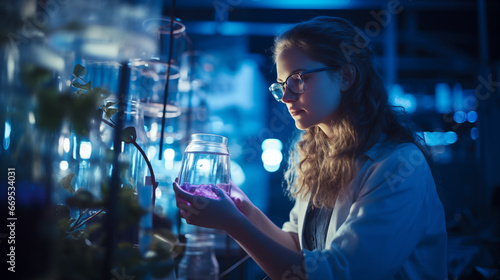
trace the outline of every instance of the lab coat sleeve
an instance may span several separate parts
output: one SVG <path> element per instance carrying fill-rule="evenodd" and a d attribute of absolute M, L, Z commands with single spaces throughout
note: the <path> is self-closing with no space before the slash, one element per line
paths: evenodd
<path fill-rule="evenodd" d="M 379 280 L 392 279 L 415 249 L 425 230 L 425 222 L 430 212 L 426 208 L 425 204 L 427 193 L 435 187 L 429 167 L 419 149 L 412 145 L 408 145 L 401 148 L 395 149 L 387 156 L 372 163 L 365 174 L 361 174 L 357 185 L 359 194 L 350 208 L 349 214 L 344 223 L 339 227 L 334 236 L 330 249 L 313 251 L 303 250 L 304 258 L 304 264 L 308 279 L 364 279 Z"/>
<path fill-rule="evenodd" d="M 298 225 L 299 205 L 299 200 L 297 199 L 294 205 L 289 214 L 289 221 L 285 222 L 282 227 L 282 230 L 286 232 L 298 233 Z"/>

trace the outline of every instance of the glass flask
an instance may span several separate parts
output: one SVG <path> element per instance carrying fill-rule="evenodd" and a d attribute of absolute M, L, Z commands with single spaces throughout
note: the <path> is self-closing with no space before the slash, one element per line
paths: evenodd
<path fill-rule="evenodd" d="M 128 242 L 138 243 L 141 254 L 145 254 L 151 241 L 152 219 L 152 214 L 153 210 L 152 199 L 153 188 L 148 178 L 150 174 L 147 163 L 143 155 L 148 148 L 149 144 L 144 125 L 144 120 L 143 109 L 140 103 L 136 101 L 130 100 L 125 103 L 123 110 L 123 126 L 121 134 L 121 152 L 119 156 L 120 178 L 122 188 L 128 188 L 133 189 L 140 207 L 148 211 L 140 220 L 138 226 L 138 233 L 136 229 L 128 229 L 123 231 L 123 235 L 118 237 Z M 109 148 L 114 150 L 114 135 L 116 132 L 116 125 L 118 121 L 118 113 L 113 114 L 110 118 L 105 112 L 103 112 L 103 121 L 100 127 L 101 139 Z M 111 179 L 113 166 L 108 167 L 108 175 Z M 117 102 L 116 98 L 106 99 L 106 102 Z M 109 108 L 118 110 L 118 105 L 114 105 Z"/>
<path fill-rule="evenodd" d="M 178 265 L 177 280 L 215 280 L 219 279 L 219 265 L 215 255 L 214 244 L 215 235 L 202 233 L 198 233 L 194 234 L 186 234 L 187 242 L 186 249 L 182 258 Z"/>
<path fill-rule="evenodd" d="M 217 198 L 217 197 L 212 188 L 216 186 L 230 195 L 230 156 L 227 145 L 227 138 L 222 136 L 210 134 L 192 134 L 190 142 L 184 152 L 179 178 L 179 184 L 184 190 L 194 194 L 208 197 Z"/>

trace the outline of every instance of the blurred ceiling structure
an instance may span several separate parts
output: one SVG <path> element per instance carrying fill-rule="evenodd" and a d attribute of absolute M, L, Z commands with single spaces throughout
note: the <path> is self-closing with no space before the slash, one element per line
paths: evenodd
<path fill-rule="evenodd" d="M 472 0 L 420 0 L 406 1 L 402 0 L 398 1 L 378 0 L 316 0 L 312 1 L 294 0 L 230 0 L 228 1 L 221 1 L 222 3 L 243 8 L 272 9 L 342 9 L 378 8 L 385 6 L 390 2 L 397 3 L 403 3 L 407 6 L 413 8 L 470 8 L 475 5 L 476 1 Z M 186 0 L 178 3 L 177 6 L 181 8 L 192 7 L 212 7 L 215 1 L 199 0 Z"/>
<path fill-rule="evenodd" d="M 492 36 L 498 33 L 498 21 L 499 1 L 475 0 L 319 0 L 312 1 L 280 0 L 267 1 L 260 0 L 185 0 L 176 2 L 175 15 L 186 23 L 188 35 L 248 36 L 250 40 L 250 52 L 264 53 L 272 44 L 272 38 L 288 25 L 318 15 L 340 16 L 349 19 L 369 36 L 378 55 L 376 59 L 388 84 L 397 82 L 415 87 L 417 80 L 419 85 L 434 85 L 438 76 L 441 83 L 447 79 L 455 81 L 459 79 L 465 85 L 473 86 L 477 81 L 477 75 L 489 60 L 498 60 L 498 36 Z M 164 14 L 170 14 L 168 3 Z"/>

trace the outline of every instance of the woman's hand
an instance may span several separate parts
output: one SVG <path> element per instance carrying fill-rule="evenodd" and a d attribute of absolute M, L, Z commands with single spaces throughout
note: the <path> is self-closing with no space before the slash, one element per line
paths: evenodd
<path fill-rule="evenodd" d="M 233 201 L 238 208 L 244 215 L 250 219 L 253 215 L 255 207 L 253 204 L 242 190 L 232 182 L 230 182 L 231 192 L 230 196 Z"/>
<path fill-rule="evenodd" d="M 216 187 L 212 189 L 218 198 L 214 199 L 202 196 L 194 195 L 183 190 L 179 185 L 177 179 L 173 184 L 173 188 L 175 193 L 177 206 L 180 210 L 180 216 L 185 219 L 188 224 L 210 228 L 219 229 L 227 231 L 227 229 L 236 223 L 238 219 L 244 218 L 244 215 L 240 212 L 231 198 L 222 190 Z"/>

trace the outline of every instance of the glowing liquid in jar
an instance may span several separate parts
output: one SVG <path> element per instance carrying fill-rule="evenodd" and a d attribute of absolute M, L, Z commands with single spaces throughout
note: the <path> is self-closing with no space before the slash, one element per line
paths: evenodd
<path fill-rule="evenodd" d="M 197 187 L 203 185 L 216 185 L 224 191 L 228 193 L 230 192 L 229 188 L 230 176 L 230 158 L 229 154 L 202 152 L 185 152 L 183 162 L 179 176 L 179 183 L 187 188 L 189 183 L 189 190 L 192 190 L 193 187 Z"/>

